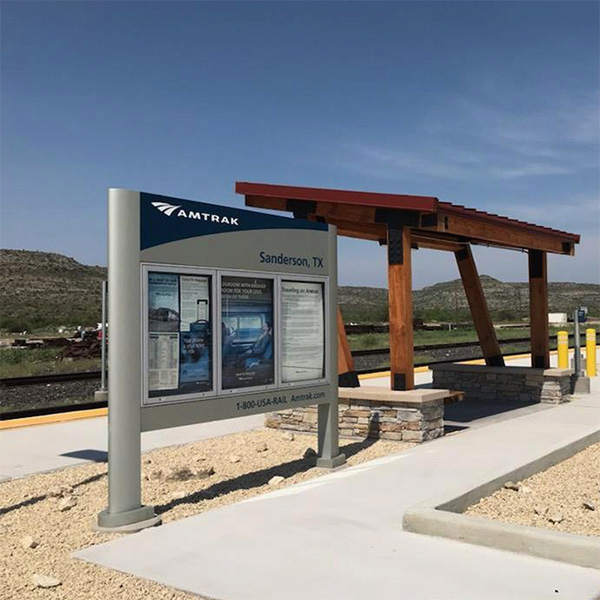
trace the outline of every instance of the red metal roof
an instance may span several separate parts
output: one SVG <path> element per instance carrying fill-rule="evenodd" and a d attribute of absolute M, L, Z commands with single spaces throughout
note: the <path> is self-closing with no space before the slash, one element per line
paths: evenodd
<path fill-rule="evenodd" d="M 317 188 L 246 182 L 236 182 L 235 192 L 240 194 L 251 196 L 289 200 L 302 200 L 309 201 L 348 204 L 415 211 L 425 213 L 440 213 L 459 216 L 484 222 L 507 226 L 559 237 L 564 240 L 579 244 L 580 239 L 579 235 L 544 226 L 538 225 L 460 205 L 439 201 L 437 197 L 355 191 L 323 188 Z"/>

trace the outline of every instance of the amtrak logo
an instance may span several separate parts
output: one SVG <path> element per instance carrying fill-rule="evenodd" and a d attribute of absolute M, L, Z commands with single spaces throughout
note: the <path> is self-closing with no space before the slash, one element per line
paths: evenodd
<path fill-rule="evenodd" d="M 228 217 L 205 212 L 187 211 L 181 208 L 181 205 L 174 205 L 163 202 L 152 202 L 152 205 L 168 217 L 174 216 L 183 218 L 207 221 L 223 224 L 239 226 L 238 217 Z"/>
<path fill-rule="evenodd" d="M 152 205 L 162 212 L 168 216 L 171 216 L 174 211 L 179 208 L 181 207 L 162 202 L 152 202 Z"/>

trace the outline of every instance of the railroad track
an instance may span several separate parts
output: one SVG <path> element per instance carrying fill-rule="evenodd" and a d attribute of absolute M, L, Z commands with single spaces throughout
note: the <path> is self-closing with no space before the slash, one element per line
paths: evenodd
<path fill-rule="evenodd" d="M 0 389 L 36 385 L 50 385 L 54 384 L 100 380 L 102 371 L 93 371 L 91 372 L 67 373 L 22 377 L 4 378 L 0 379 Z M 106 406 L 106 402 L 89 401 L 89 402 L 65 405 L 55 405 L 24 410 L 6 411 L 0 413 L 0 420 L 4 421 L 13 419 L 73 411 L 89 410 L 95 408 L 102 408 Z M 468 341 L 451 344 L 435 344 L 415 346 L 415 351 L 439 350 L 471 347 L 479 345 L 477 341 Z M 481 354 L 471 356 L 438 360 L 431 360 L 424 363 L 415 364 L 415 366 L 426 366 L 451 362 L 475 360 L 483 358 Z M 389 354 L 389 348 L 375 348 L 377 349 L 356 350 L 352 352 L 354 358 Z M 529 342 L 531 338 L 515 338 L 511 339 L 499 340 L 500 345 L 524 343 Z M 380 367 L 376 368 L 356 370 L 360 374 L 374 373 L 388 370 L 388 367 Z M 522 352 L 504 353 L 506 357 L 517 355 Z M 556 336 L 551 336 L 550 340 L 556 342 Z"/>
<path fill-rule="evenodd" d="M 479 342 L 476 340 L 471 341 L 458 342 L 451 344 L 433 344 L 414 346 L 414 352 L 424 352 L 432 350 L 448 350 L 467 347 L 478 346 Z M 367 356 L 389 354 L 389 348 L 377 348 L 373 349 L 354 350 L 351 353 L 353 357 L 362 357 Z M 524 337 L 522 338 L 511 338 L 498 340 L 499 346 L 530 342 L 530 337 Z M 551 342 L 556 342 L 557 335 L 549 336 Z M 585 341 L 585 333 L 581 333 L 581 340 Z M 569 333 L 569 339 L 572 340 L 575 336 Z M 461 359 L 459 360 L 470 360 L 472 359 Z M 475 358 L 482 358 L 480 356 Z"/>
<path fill-rule="evenodd" d="M 101 378 L 101 370 L 88 372 L 68 373 L 22 377 L 0 378 L 0 387 L 16 387 L 30 385 L 65 383 L 78 381 L 95 380 Z M 439 350 L 469 347 L 478 345 L 478 340 L 459 342 L 451 344 L 433 344 L 414 346 L 414 352 L 425 352 L 429 350 Z M 389 348 L 375 348 L 371 349 L 355 350 L 351 352 L 353 357 L 361 357 L 377 355 L 384 355 L 389 353 Z M 522 338 L 514 338 L 499 340 L 499 345 L 526 343 L 530 341 L 529 337 Z M 556 341 L 556 336 L 550 336 L 550 341 Z M 580 337 L 585 340 L 585 335 L 583 332 Z M 570 334 L 568 338 L 572 339 L 574 335 Z M 481 356 L 477 356 L 472 358 L 481 358 Z M 459 360 L 471 360 L 471 359 L 461 359 Z"/>
<path fill-rule="evenodd" d="M 22 377 L 0 378 L 0 387 L 17 387 L 31 385 L 38 385 L 64 383 L 79 381 L 95 380 L 101 378 L 101 371 L 94 371 L 90 372 L 65 373 Z"/>

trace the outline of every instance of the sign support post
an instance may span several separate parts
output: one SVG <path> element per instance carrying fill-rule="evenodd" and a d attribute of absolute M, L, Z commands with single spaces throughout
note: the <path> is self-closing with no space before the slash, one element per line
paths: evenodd
<path fill-rule="evenodd" d="M 319 404 L 318 409 L 318 456 L 316 462 L 316 467 L 327 468 L 335 468 L 345 463 L 345 455 L 339 452 L 339 411 L 338 407 L 339 397 L 336 375 L 333 398 L 329 404 Z M 337 236 L 330 236 L 329 243 L 329 254 L 331 263 L 330 270 L 330 303 L 337 308 Z M 329 349 L 330 365 L 337 365 L 338 351 L 337 311 L 335 318 L 332 314 L 329 320 Z"/>
<path fill-rule="evenodd" d="M 111 349 L 109 354 L 108 433 L 108 507 L 98 515 L 98 531 L 135 531 L 160 523 L 160 518 L 155 515 L 153 507 L 145 506 L 141 504 L 141 355 L 141 335 L 139 251 L 139 210 L 135 192 L 111 188 L 109 192 L 108 209 L 109 237 L 108 242 L 108 260 L 109 330 L 111 334 Z"/>

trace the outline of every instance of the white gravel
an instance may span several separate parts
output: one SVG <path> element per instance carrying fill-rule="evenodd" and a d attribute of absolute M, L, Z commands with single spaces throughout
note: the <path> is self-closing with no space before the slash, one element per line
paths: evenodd
<path fill-rule="evenodd" d="M 589 447 L 563 462 L 512 486 L 505 487 L 467 509 L 464 514 L 524 525 L 545 528 L 576 534 L 591 536 L 600 536 L 600 443 Z"/>
<path fill-rule="evenodd" d="M 81 548 L 107 541 L 116 535 L 96 533 L 92 528 L 98 512 L 105 507 L 107 495 L 106 464 L 91 464 L 0 483 L 0 599 L 5 600 L 25 600 L 47 598 L 55 600 L 179 600 L 197 598 L 171 588 L 72 558 L 71 554 Z M 272 479 L 282 477 L 275 486 L 282 487 L 321 475 L 327 471 L 311 468 L 305 454 L 308 447 L 316 447 L 315 436 L 296 434 L 292 439 L 277 431 L 262 429 L 180 446 L 155 450 L 144 455 L 142 462 L 144 504 L 154 505 L 165 523 L 273 490 Z M 342 448 L 353 465 L 409 448 L 412 444 L 377 440 L 360 441 L 342 440 Z M 29 538 L 38 543 L 33 548 Z M 70 509 L 61 510 L 67 503 Z"/>

